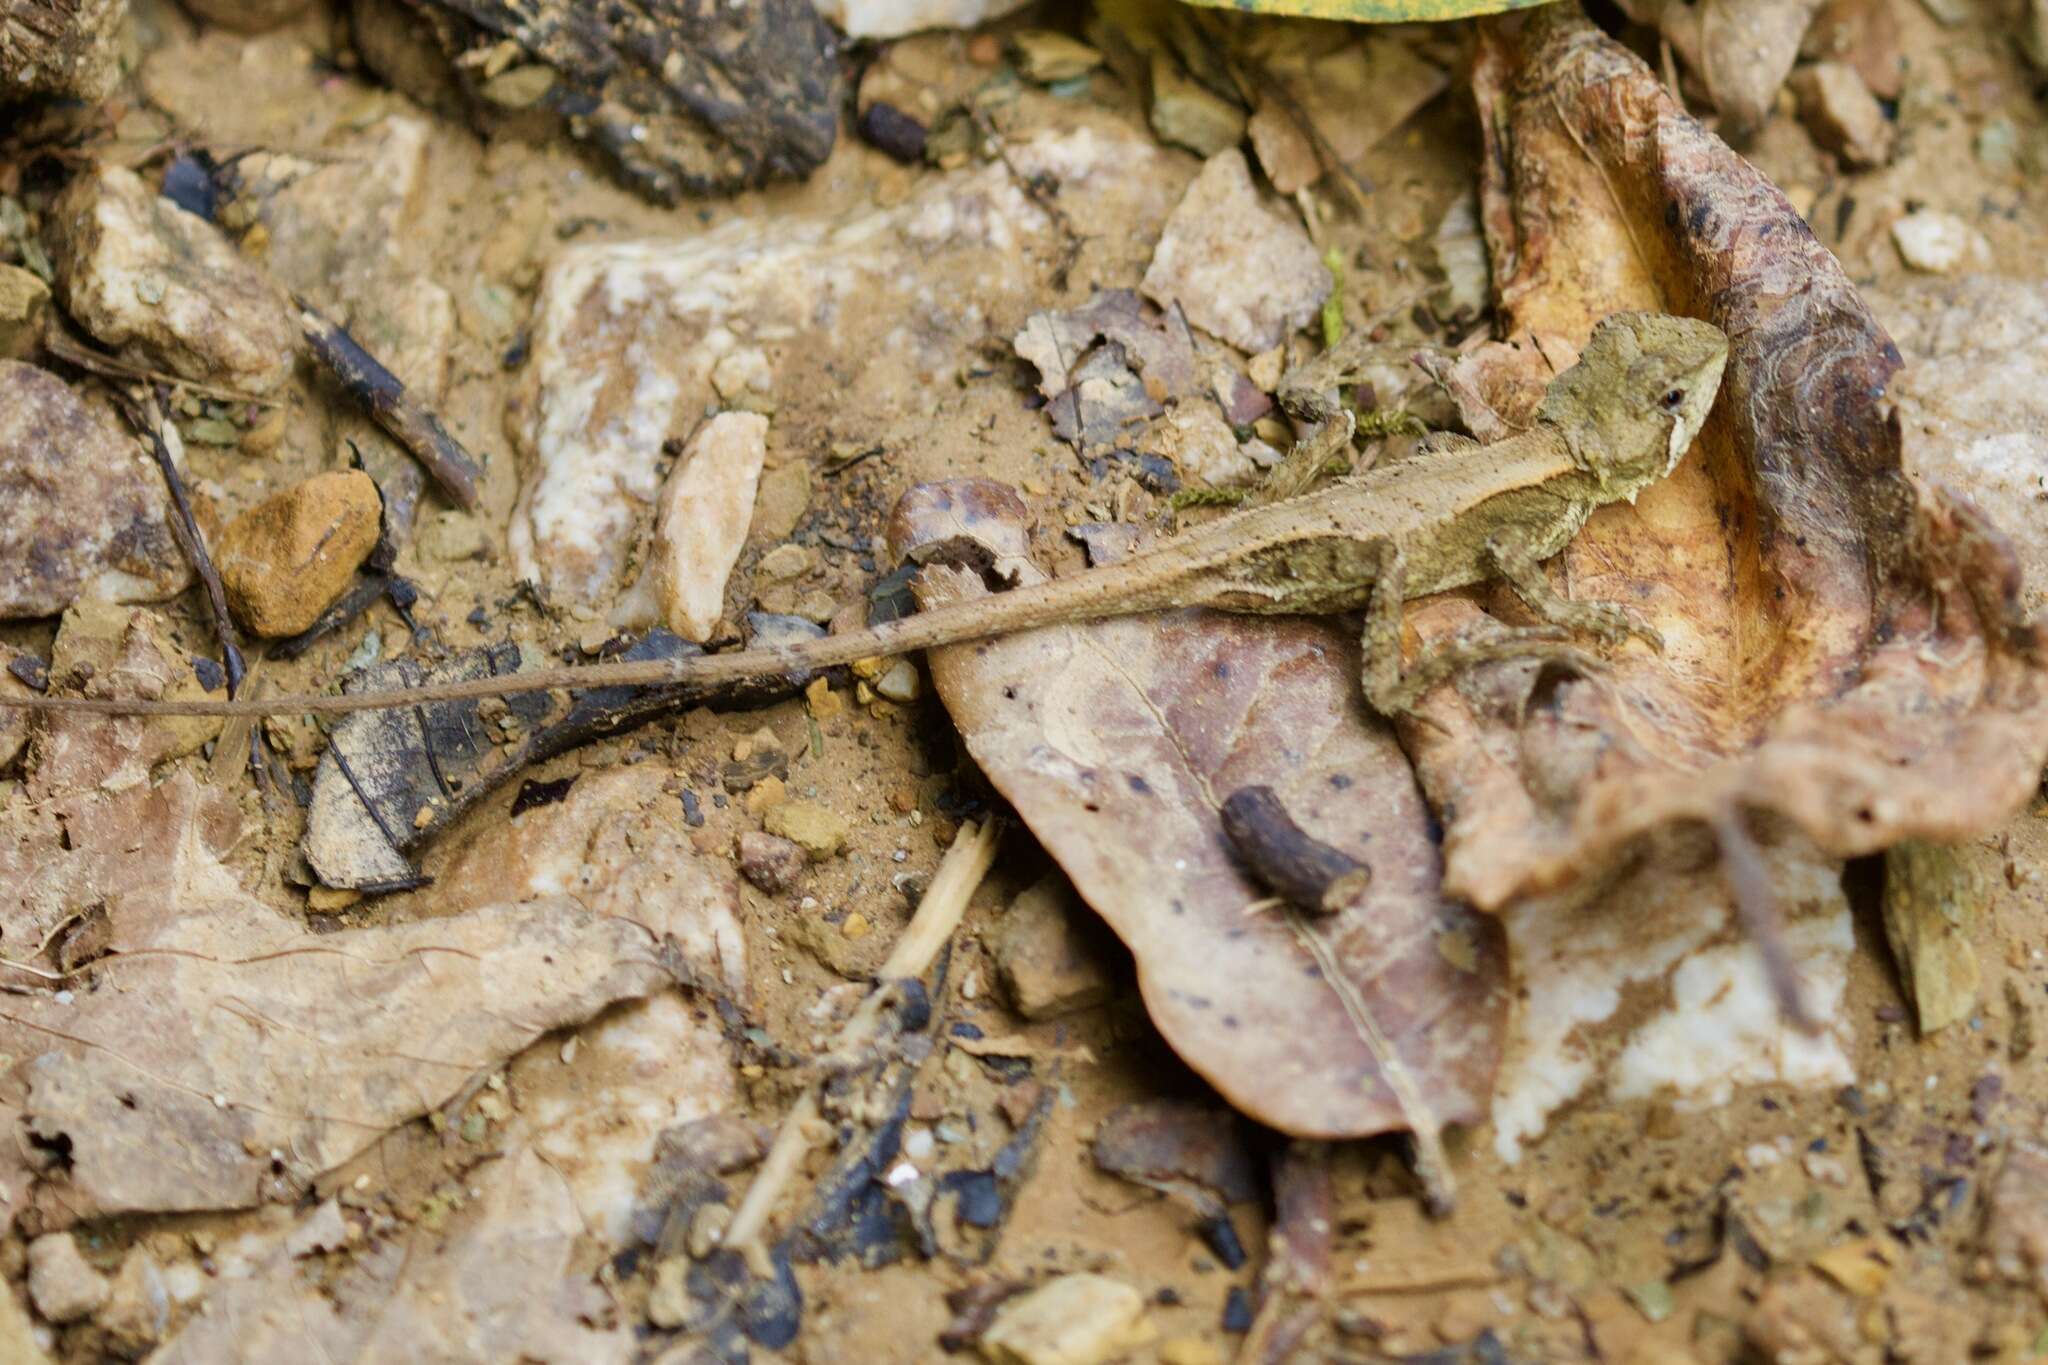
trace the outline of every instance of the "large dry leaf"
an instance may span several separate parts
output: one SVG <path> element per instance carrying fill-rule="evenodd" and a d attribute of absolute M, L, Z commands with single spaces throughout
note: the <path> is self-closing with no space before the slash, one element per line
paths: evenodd
<path fill-rule="evenodd" d="M 586 1019 L 616 1001 L 644 996 L 672 982 L 655 934 L 633 921 L 593 914 L 564 899 L 488 907 L 455 918 L 313 935 L 250 898 L 204 847 L 196 783 L 181 773 L 168 781 L 165 799 L 136 809 L 177 827 L 138 839 L 138 846 L 173 849 L 176 875 L 161 885 L 154 925 L 114 925 L 114 950 L 68 991 L 19 994 L 0 1007 L 0 1049 L 14 1059 L 0 1103 L 14 1137 L 1 1177 L 16 1213 L 32 1180 L 39 1219 L 46 1225 L 120 1213 L 236 1208 L 295 1194 L 304 1181 L 339 1164 L 550 1030 Z"/>
<path fill-rule="evenodd" d="M 1277 622 L 1190 611 L 1045 630 L 932 652 L 935 685 L 979 765 L 1135 955 L 1150 1016 L 1178 1053 L 1244 1112 L 1294 1135 L 1339 1138 L 1410 1127 L 1420 1133 L 1481 1117 L 1499 1052 L 1506 1003 L 1495 929 L 1441 894 L 1430 818 L 1391 733 L 1363 708 L 1354 633 L 1339 624 L 1308 620 Z M 1309 833 L 1370 865 L 1373 879 L 1364 897 L 1326 918 L 1252 907 L 1269 894 L 1238 867 L 1224 840 L 1217 810 L 1235 789 L 1270 784 Z M 1025 556 L 1024 505 L 1002 485 L 965 481 L 915 488 L 898 507 L 890 538 L 896 551 L 930 565 L 921 581 L 927 606 L 938 594 L 979 591 L 979 579 L 932 562 L 950 553 L 1040 578 Z"/>
<path fill-rule="evenodd" d="M 1832 856 L 1863 855 L 1907 837 L 1958 840 L 1996 825 L 2034 789 L 2048 744 L 2042 665 L 2048 631 L 2024 618 L 2011 549 L 1970 505 L 1906 478 L 1883 393 L 1899 357 L 1837 264 L 1773 185 L 1677 107 L 1648 68 L 1565 4 L 1488 29 L 1475 75 L 1489 148 L 1483 203 L 1502 309 L 1512 331 L 1579 339 L 1607 311 L 1651 307 L 1706 317 L 1731 334 L 1732 352 L 1716 417 L 1678 470 L 1632 505 L 1603 508 L 1561 558 L 1572 597 L 1624 600 L 1665 634 L 1664 655 L 1632 647 L 1601 680 L 1572 680 L 1504 695 L 1485 670 L 1433 698 L 1427 719 L 1403 731 L 1433 805 L 1445 816 L 1446 888 L 1486 908 L 1584 880 L 1666 825 L 1707 823 L 1734 809 L 1775 813 Z M 1459 615 L 1437 601 L 1410 622 L 1435 634 Z"/>

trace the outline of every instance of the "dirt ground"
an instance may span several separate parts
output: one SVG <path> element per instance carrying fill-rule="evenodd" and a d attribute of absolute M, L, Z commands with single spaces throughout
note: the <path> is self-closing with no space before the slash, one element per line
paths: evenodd
<path fill-rule="evenodd" d="M 1429 1218 L 1399 1135 L 1339 1144 L 1333 1154 L 1335 1245 L 1313 1358 L 1451 1361 L 2018 1361 L 2048 1356 L 2048 1161 L 2011 1155 L 2048 1137 L 2048 1082 L 2036 1037 L 2048 998 L 2048 799 L 1961 851 L 1987 890 L 1964 929 L 1983 976 L 1962 1022 L 1922 1037 L 1880 923 L 1881 859 L 1852 861 L 1843 875 L 1852 940 L 1837 1020 L 1851 1074 L 1804 1085 L 1739 1076 L 1715 1098 L 1567 1093 L 1512 1160 L 1490 1122 L 1447 1137 L 1461 1198 L 1448 1219 Z M 213 1288 L 241 1276 L 283 1298 L 343 1280 L 375 1244 L 470 1237 L 500 1211 L 476 1176 L 543 1114 L 598 1113 L 624 1149 L 674 1120 L 727 1111 L 772 1126 L 797 1096 L 801 1075 L 769 1054 L 814 1052 L 834 1006 L 876 971 L 963 820 L 1002 813 L 927 680 L 914 702 L 787 700 L 755 710 L 676 715 L 541 764 L 532 782 L 629 772 L 587 811 L 654 814 L 621 857 L 698 859 L 738 896 L 749 1045 L 717 1032 L 706 997 L 690 996 L 676 1045 L 709 1049 L 689 1065 L 597 1039 L 608 1019 L 549 1034 L 432 1114 L 402 1125 L 267 1210 L 114 1214 L 74 1229 L 89 1262 L 109 1273 L 142 1245 L 167 1277 L 162 1359 L 290 1359 L 290 1336 L 178 1340 L 193 1321 L 232 1313 Z M 486 469 L 473 525 L 428 495 L 401 568 L 418 587 L 419 646 L 383 605 L 293 662 L 264 661 L 256 676 L 271 693 L 323 689 L 354 659 L 499 642 L 577 661 L 612 633 L 603 611 L 543 610 L 519 588 L 512 550 L 537 389 L 527 352 L 543 273 L 558 251 L 646 239 L 768 240 L 783 220 L 843 223 L 896 210 L 952 171 L 900 165 L 848 132 L 808 181 L 662 209 L 627 192 L 576 146 L 509 126 L 486 137 L 365 78 L 341 17 L 325 9 L 253 39 L 196 25 L 173 5 L 139 5 L 137 69 L 90 132 L 93 157 L 144 165 L 165 142 L 349 160 L 399 118 L 419 120 L 425 139 L 383 255 L 362 266 L 347 241 L 271 245 L 392 282 L 436 281 L 454 304 L 438 411 Z M 1105 481 L 1052 434 L 1008 341 L 1032 314 L 1136 283 L 1199 159 L 1152 137 L 1142 97 L 1108 70 L 1049 89 L 1019 81 L 999 116 L 1007 144 L 1087 133 L 1098 150 L 1060 195 L 1061 229 L 949 238 L 852 285 L 828 280 L 833 242 L 790 266 L 797 290 L 832 294 L 823 336 L 771 340 L 767 498 L 791 531 L 750 536 L 726 594 L 729 625 L 777 586 L 756 565 L 785 541 L 813 552 L 798 588 L 855 611 L 889 566 L 881 538 L 897 496 L 922 481 L 982 476 L 1018 487 L 1035 517 L 1032 552 L 1055 572 L 1085 563 L 1066 527 L 1083 522 L 1171 523 L 1163 496 L 1120 473 Z M 1114 983 L 1108 1001 L 1035 1023 L 1010 1010 L 991 941 L 1007 907 L 1052 865 L 1014 820 L 945 965 L 941 1029 L 1009 1042 L 993 1063 L 944 1046 L 910 1090 L 909 1126 L 984 1162 L 1050 1097 L 992 1254 L 800 1263 L 801 1332 L 754 1360 L 870 1362 L 938 1360 L 952 1290 L 1087 1269 L 1137 1289 L 1152 1335 L 1127 1358 L 1188 1364 L 1233 1356 L 1251 1319 L 1273 1211 L 1269 1187 L 1228 1212 L 1245 1259 L 1226 1266 L 1186 1203 L 1100 1170 L 1090 1146 L 1105 1117 L 1135 1101 L 1215 1099 L 1148 1021 L 1130 955 L 1105 934 L 1084 941 Z M 1947 22 L 1904 0 L 1896 6 L 1907 69 L 1889 164 L 1849 172 L 1782 100 L 1745 152 L 1784 191 L 1888 324 L 1935 286 L 1901 262 L 1890 224 L 1923 205 L 1969 218 L 1985 241 L 1971 272 L 2037 289 L 2048 238 L 2035 172 L 2048 160 L 2048 125 L 2008 7 L 1942 4 Z M 1432 234 L 1478 177 L 1479 125 L 1455 70 L 1448 89 L 1365 154 L 1361 195 L 1316 194 L 1312 237 L 1343 262 L 1342 314 L 1353 328 L 1406 317 L 1440 280 Z M 308 898 L 298 810 L 259 795 L 223 744 L 179 762 L 238 805 L 243 831 L 221 859 L 249 897 L 321 933 L 404 925 L 465 911 L 542 861 L 544 809 L 513 817 L 511 783 L 424 853 L 427 889 L 362 900 Z M 331 391 L 302 367 L 274 451 L 190 443 L 186 467 L 208 527 L 345 458 L 349 425 Z M 735 839 L 763 822 L 743 787 L 721 776 L 764 726 L 788 754 L 787 793 L 846 817 L 845 849 L 773 895 L 733 874 Z M 640 1358 L 693 1359 L 647 1322 L 655 1259 L 616 1234 L 638 1168 L 624 1160 L 567 1261 L 597 1295 L 576 1310 L 626 1332 Z M 362 1231 L 267 1281 L 263 1247 L 334 1197 Z M 964 34 L 864 48 L 859 59 L 983 73 Z M 56 1359 L 86 1361 L 148 1348 L 86 1324 L 36 1332 Z M 1657 984 L 1624 995 L 1598 1028 L 1609 1058 L 1670 1001 Z M 308 776 L 321 747 L 310 718 L 280 718 L 266 729 L 288 764 Z M 386 1340 L 358 1358 L 513 1359 L 511 1351 Z M 186 649 L 208 649 L 204 611 L 191 593 L 162 609 Z M 48 658 L 54 621 L 0 626 L 5 644 Z M 2039 492 L 1993 509 L 2028 515 L 2023 554 L 2043 544 Z M 1080 14 L 1024 12 L 989 31 L 1082 26 Z M 30 1238 L 17 1226 L 0 1263 L 20 1291 Z M 588 1133 L 549 1149 L 567 1170 L 605 1145 Z M 1285 1140 L 1261 1128 L 1248 1136 L 1261 1171 Z M 384 194 L 376 163 L 336 196 Z M 688 1103 L 655 1092 L 678 1075 L 703 1087 Z"/>

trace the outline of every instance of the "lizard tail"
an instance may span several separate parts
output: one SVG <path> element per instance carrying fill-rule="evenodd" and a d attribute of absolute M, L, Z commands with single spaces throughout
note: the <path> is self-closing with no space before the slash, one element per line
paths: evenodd
<path fill-rule="evenodd" d="M 748 680 L 801 675 L 867 658 L 896 655 L 1051 624 L 1142 612 L 1175 604 L 1170 590 L 1133 590 L 1130 578 L 1113 570 L 1092 570 L 1069 579 L 1048 580 L 1007 591 L 949 603 L 883 625 L 800 643 L 669 660 L 647 660 L 537 669 L 500 676 L 390 690 L 227 699 L 160 700 L 57 696 L 0 696 L 0 708 L 110 715 L 226 717 L 308 713 L 323 714 L 483 699 L 533 691 L 620 686 L 668 686 L 706 690 Z"/>

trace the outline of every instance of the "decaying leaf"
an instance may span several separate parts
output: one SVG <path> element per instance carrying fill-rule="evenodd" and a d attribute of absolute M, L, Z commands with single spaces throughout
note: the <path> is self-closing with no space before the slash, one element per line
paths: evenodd
<path fill-rule="evenodd" d="M 0 1038 L 16 1062 L 7 1077 L 4 1105 L 15 1139 L 5 1177 L 18 1211 L 33 1178 L 36 1209 L 46 1224 L 130 1212 L 238 1208 L 297 1193 L 304 1181 L 339 1164 L 552 1028 L 580 1021 L 618 1000 L 645 995 L 671 980 L 650 931 L 628 920 L 593 915 L 564 900 L 491 907 L 453 918 L 312 936 L 255 901 L 216 862 L 186 882 L 172 916 L 147 938 L 121 943 L 91 968 L 97 988 L 62 1000 L 54 991 L 17 996 L 0 1011 Z"/>
<path fill-rule="evenodd" d="M 1980 982 L 1979 966 L 1968 935 L 1970 923 L 1983 909 L 1987 891 L 1966 850 L 1911 839 L 1886 850 L 1883 913 L 1886 935 L 1924 1036 L 1965 1018 L 1976 1004 Z"/>
<path fill-rule="evenodd" d="M 700 689 L 612 686 L 565 693 L 515 693 L 498 703 L 456 702 L 353 713 L 337 725 L 317 770 L 303 849 L 313 870 L 332 888 L 387 889 L 412 885 L 418 877 L 406 854 L 426 842 L 522 769 L 583 744 L 707 699 Z M 362 670 L 345 682 L 345 690 L 413 686 L 425 681 L 458 681 L 516 671 L 522 659 L 518 646 L 509 644 L 468 651 L 430 670 L 407 658 Z M 669 632 L 657 628 L 618 655 L 627 660 L 682 657 L 700 651 Z M 799 689 L 807 678 L 793 677 L 719 690 L 720 699 L 744 703 L 781 697 Z"/>
<path fill-rule="evenodd" d="M 2048 742 L 2047 631 L 2024 616 L 2010 547 L 1972 506 L 1903 475 L 1898 433 L 1880 399 L 1899 358 L 1838 265 L 1769 182 L 1678 109 L 1648 68 L 1567 6 L 1488 30 L 1476 75 L 1489 147 L 1483 199 L 1501 306 L 1511 330 L 1583 337 L 1602 314 L 1642 306 L 1703 315 L 1729 332 L 1733 348 L 1716 417 L 1678 470 L 1632 505 L 1603 508 L 1561 558 L 1572 596 L 1625 601 L 1664 634 L 1664 654 L 1631 648 L 1602 679 L 1546 682 L 1530 704 L 1475 709 L 1442 691 L 1426 717 L 1403 732 L 1425 787 L 1445 821 L 1446 888 L 1485 908 L 1582 880 L 1664 825 L 1712 823 L 1733 808 L 1774 813 L 1832 856 L 1862 855 L 1909 837 L 1960 840 L 1997 823 L 2034 789 Z"/>
<path fill-rule="evenodd" d="M 836 140 L 839 87 L 835 35 L 807 0 L 768 0 L 739 7 L 691 0 L 642 0 L 596 8 L 553 0 L 518 5 L 499 0 L 404 0 L 429 17 L 435 36 L 480 100 L 502 108 L 543 107 L 563 116 L 574 134 L 594 144 L 637 191 L 672 204 L 685 195 L 730 191 L 774 178 L 803 177 L 825 160 Z M 469 51 L 489 52 L 500 44 L 513 44 L 514 62 L 474 63 L 459 60 Z M 492 73 L 480 82 L 468 73 L 475 65 Z"/>
<path fill-rule="evenodd" d="M 1340 624 L 1304 620 L 1275 622 L 1182 612 L 1040 631 L 933 652 L 935 685 L 980 766 L 1135 955 L 1146 1004 L 1168 1042 L 1242 1111 L 1292 1134 L 1337 1138 L 1410 1127 L 1427 1141 L 1439 1125 L 1482 1116 L 1503 1029 L 1502 961 L 1493 927 L 1440 894 L 1428 815 L 1390 732 L 1364 712 L 1353 635 Z M 1218 807 L 1234 789 L 1269 784 L 1311 833 L 1372 867 L 1370 890 L 1340 913 L 1311 922 L 1290 911 L 1253 912 L 1267 891 L 1249 881 L 1223 840 Z M 941 563 L 949 553 L 1029 579 L 1022 503 L 1003 486 L 970 480 L 913 489 L 891 521 L 892 547 L 925 565 L 924 598 L 981 591 L 980 580 Z"/>

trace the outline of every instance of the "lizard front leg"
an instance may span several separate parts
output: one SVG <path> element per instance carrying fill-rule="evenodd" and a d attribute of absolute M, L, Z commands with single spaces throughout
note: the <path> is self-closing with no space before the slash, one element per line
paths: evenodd
<path fill-rule="evenodd" d="M 1406 569 L 1405 557 L 1397 544 L 1387 545 L 1369 602 L 1363 640 L 1364 655 L 1363 690 L 1373 709 L 1390 718 L 1412 712 L 1422 696 L 1456 673 L 1475 664 L 1519 658 L 1546 658 L 1565 662 L 1584 673 L 1598 669 L 1598 662 L 1572 646 L 1558 626 L 1505 628 L 1482 635 L 1462 633 L 1432 647 L 1404 668 L 1402 660 L 1402 635 Z"/>
<path fill-rule="evenodd" d="M 1601 601 L 1577 601 L 1558 595 L 1542 568 L 1536 548 L 1526 536 L 1509 531 L 1489 538 L 1484 548 L 1494 570 L 1513 587 L 1517 595 L 1544 622 L 1570 630 L 1585 632 L 1611 645 L 1633 634 L 1661 653 L 1663 639 L 1655 629 L 1635 621 L 1619 604 Z"/>

